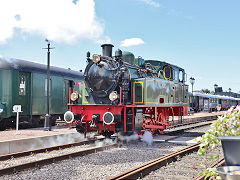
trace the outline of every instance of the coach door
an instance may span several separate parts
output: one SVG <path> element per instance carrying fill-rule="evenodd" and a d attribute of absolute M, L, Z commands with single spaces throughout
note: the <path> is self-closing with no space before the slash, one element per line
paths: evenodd
<path fill-rule="evenodd" d="M 205 98 L 203 100 L 204 107 L 203 105 L 204 109 L 205 112 L 209 112 L 209 99 Z"/>
<path fill-rule="evenodd" d="M 69 102 L 69 94 L 71 90 L 72 92 L 73 85 L 73 81 L 71 80 L 66 80 L 65 78 L 64 83 L 64 85 L 63 92 L 64 90 L 63 94 L 64 98 L 63 96 L 63 101 L 64 107 L 66 107 L 67 110 L 67 105 Z M 71 89 L 70 91 L 68 90 Z"/>
<path fill-rule="evenodd" d="M 18 87 L 18 100 L 17 105 L 21 105 L 21 110 L 24 111 L 20 114 L 23 115 L 29 115 L 30 113 L 30 105 L 31 107 L 30 100 L 31 95 L 30 86 L 31 78 L 31 74 L 27 72 L 19 72 Z"/>

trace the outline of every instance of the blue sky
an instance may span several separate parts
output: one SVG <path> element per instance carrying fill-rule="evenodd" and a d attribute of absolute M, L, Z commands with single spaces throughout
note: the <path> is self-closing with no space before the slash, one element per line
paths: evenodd
<path fill-rule="evenodd" d="M 240 73 L 239 69 L 240 49 L 240 0 L 204 0 L 200 1 L 188 0 L 92 0 L 79 0 L 74 3 L 70 0 L 40 0 L 33 1 L 31 0 L 9 0 L 0 2 L 0 20 L 1 24 L 0 33 L 0 55 L 9 58 L 15 58 L 38 62 L 42 63 L 46 63 L 46 50 L 41 49 L 46 47 L 45 37 L 50 39 L 55 49 L 51 51 L 51 64 L 56 66 L 65 67 L 69 67 L 74 70 L 83 69 L 86 65 L 86 52 L 96 53 L 101 54 L 100 43 L 106 42 L 114 44 L 114 51 L 118 48 L 132 52 L 137 56 L 141 56 L 146 59 L 156 59 L 165 61 L 179 66 L 185 69 L 189 77 L 194 76 L 196 81 L 193 89 L 198 89 L 207 88 L 212 90 L 215 83 L 222 87 L 226 91 L 230 88 L 235 92 L 240 92 Z M 124 43 L 122 41 L 130 39 Z"/>

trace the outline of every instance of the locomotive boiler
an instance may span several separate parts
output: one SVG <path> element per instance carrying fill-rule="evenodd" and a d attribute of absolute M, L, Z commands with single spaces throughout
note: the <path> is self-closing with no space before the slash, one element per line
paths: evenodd
<path fill-rule="evenodd" d="M 162 61 L 154 60 L 145 60 L 141 57 L 136 57 L 130 52 L 122 52 L 119 48 L 112 57 L 112 51 L 113 45 L 109 44 L 102 44 L 102 55 L 94 54 L 90 59 L 90 52 L 87 52 L 87 65 L 84 74 L 84 81 L 79 82 L 75 82 L 74 88 L 71 91 L 69 102 L 69 111 L 65 113 L 65 121 L 69 123 L 74 123 L 78 132 L 85 133 L 91 131 L 97 131 L 101 134 L 109 136 L 116 132 L 122 132 L 125 134 L 130 134 L 134 132 L 140 133 L 146 131 L 163 133 L 164 130 L 182 122 L 182 116 L 187 115 L 188 107 L 187 98 L 188 100 L 188 87 L 185 83 L 186 77 L 185 70 L 179 67 Z"/>

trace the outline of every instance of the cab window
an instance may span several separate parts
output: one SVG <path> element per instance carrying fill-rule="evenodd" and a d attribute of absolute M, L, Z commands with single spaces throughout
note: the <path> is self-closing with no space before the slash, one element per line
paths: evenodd
<path fill-rule="evenodd" d="M 170 65 L 169 67 L 168 65 L 164 67 L 164 77 L 166 80 L 170 80 L 172 76 L 172 72 L 170 71 L 172 71 Z"/>
<path fill-rule="evenodd" d="M 138 72 L 137 69 L 133 69 L 129 68 L 131 75 L 131 79 L 134 79 L 139 78 Z"/>
<path fill-rule="evenodd" d="M 179 82 L 182 82 L 183 84 L 184 80 L 183 71 L 181 69 L 179 72 Z"/>

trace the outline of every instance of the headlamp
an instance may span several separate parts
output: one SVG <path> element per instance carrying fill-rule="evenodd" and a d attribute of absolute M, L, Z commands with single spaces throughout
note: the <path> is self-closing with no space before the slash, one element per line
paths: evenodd
<path fill-rule="evenodd" d="M 76 101 L 78 98 L 78 93 L 77 92 L 73 92 L 71 95 L 71 99 L 72 101 Z"/>
<path fill-rule="evenodd" d="M 100 55 L 96 54 L 94 54 L 93 57 L 93 61 L 94 63 L 98 63 L 102 60 L 101 59 Z"/>
<path fill-rule="evenodd" d="M 118 97 L 117 93 L 118 92 L 114 91 L 109 94 L 109 98 L 111 101 L 115 101 Z"/>

